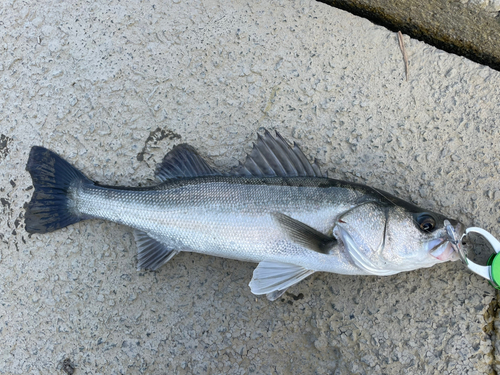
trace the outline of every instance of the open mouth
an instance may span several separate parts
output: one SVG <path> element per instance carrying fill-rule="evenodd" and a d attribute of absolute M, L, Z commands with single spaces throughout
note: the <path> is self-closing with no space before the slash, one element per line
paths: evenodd
<path fill-rule="evenodd" d="M 452 245 L 449 241 L 440 240 L 441 242 L 440 244 L 436 245 L 430 253 L 430 255 L 441 261 L 454 261 L 460 259 L 460 255 L 455 251 Z"/>
<path fill-rule="evenodd" d="M 429 244 L 431 248 L 430 251 L 430 255 L 441 261 L 453 261 L 465 258 L 463 246 L 461 244 L 463 232 L 463 225 L 460 223 L 455 223 L 455 228 L 448 220 L 444 220 L 444 224 L 446 232 L 445 238 L 441 238 L 435 239 Z"/>

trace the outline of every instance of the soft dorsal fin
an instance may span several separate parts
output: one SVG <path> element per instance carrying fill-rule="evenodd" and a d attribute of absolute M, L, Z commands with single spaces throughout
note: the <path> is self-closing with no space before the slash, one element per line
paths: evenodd
<path fill-rule="evenodd" d="M 156 179 L 162 182 L 172 178 L 184 178 L 206 176 L 220 175 L 220 173 L 208 165 L 207 163 L 198 153 L 193 147 L 187 144 L 180 144 L 167 153 L 162 162 L 157 167 L 155 174 Z"/>
<path fill-rule="evenodd" d="M 284 138 L 276 131 L 276 139 L 265 129 L 264 136 L 258 135 L 258 140 L 254 145 L 251 153 L 247 155 L 245 162 L 234 169 L 231 174 L 234 175 L 252 177 L 294 177 L 298 176 L 323 177 L 316 160 L 312 166 L 296 143 L 292 148 Z"/>

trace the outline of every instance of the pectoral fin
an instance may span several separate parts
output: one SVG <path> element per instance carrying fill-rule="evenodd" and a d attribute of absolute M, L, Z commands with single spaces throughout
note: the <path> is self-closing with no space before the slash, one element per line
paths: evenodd
<path fill-rule="evenodd" d="M 329 254 L 332 248 L 337 244 L 337 240 L 335 238 L 328 236 L 301 222 L 281 213 L 274 213 L 275 218 L 291 240 L 299 244 L 304 247 L 323 254 Z"/>
<path fill-rule="evenodd" d="M 259 263 L 259 264 L 253 273 L 253 277 L 249 285 L 253 294 L 259 295 L 266 294 L 268 299 L 273 301 L 281 296 L 286 290 L 286 289 L 302 280 L 316 271 L 312 270 L 309 270 L 303 267 L 291 264 L 264 261 Z"/>

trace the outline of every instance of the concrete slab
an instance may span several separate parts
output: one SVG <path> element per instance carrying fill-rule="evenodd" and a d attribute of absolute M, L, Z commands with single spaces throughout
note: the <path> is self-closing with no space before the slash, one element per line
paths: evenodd
<path fill-rule="evenodd" d="M 189 142 L 221 169 L 228 169 L 244 157 L 260 128 L 277 129 L 287 138 L 299 142 L 308 157 L 315 157 L 333 177 L 372 185 L 500 236 L 498 228 L 500 198 L 499 161 L 500 73 L 405 37 L 410 66 L 409 82 L 404 79 L 404 66 L 396 35 L 363 19 L 316 2 L 175 1 L 171 2 L 61 2 L 5 3 L 2 9 L 2 57 L 0 61 L 0 231 L 0 330 L 3 344 L 0 353 L 0 373 L 19 374 L 73 373 L 78 374 L 244 373 L 391 374 L 409 373 L 482 374 L 495 372 L 496 291 L 457 262 L 389 277 L 350 277 L 319 273 L 292 288 L 284 298 L 273 303 L 251 295 L 248 285 L 255 265 L 193 254 L 180 254 L 155 274 L 135 271 L 135 247 L 131 230 L 108 222 L 90 220 L 47 235 L 28 235 L 23 228 L 24 206 L 32 194 L 31 180 L 24 169 L 31 145 L 43 145 L 57 151 L 92 178 L 103 183 L 138 186 L 152 183 L 153 167 L 174 144 Z"/>
<path fill-rule="evenodd" d="M 398 31 L 423 41 L 443 50 L 466 57 L 481 64 L 487 65 L 500 71 L 500 52 L 498 40 L 500 39 L 500 1 L 496 0 L 393 0 L 320 0 L 328 4 L 366 18 L 396 32 Z"/>

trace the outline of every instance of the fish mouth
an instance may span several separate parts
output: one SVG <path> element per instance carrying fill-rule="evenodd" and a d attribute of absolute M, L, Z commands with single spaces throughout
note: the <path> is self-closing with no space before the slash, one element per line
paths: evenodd
<path fill-rule="evenodd" d="M 439 238 L 434 240 L 429 243 L 430 251 L 431 256 L 441 261 L 455 261 L 464 257 L 464 250 L 461 241 L 464 232 L 464 228 L 462 224 L 456 221 L 454 226 L 447 220 L 445 220 L 445 228 L 446 230 L 444 238 Z"/>
<path fill-rule="evenodd" d="M 455 261 L 460 259 L 460 254 L 455 251 L 451 243 L 442 239 L 441 238 L 441 243 L 437 245 L 431 250 L 430 255 L 438 260 L 443 262 L 448 261 Z"/>

